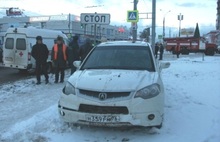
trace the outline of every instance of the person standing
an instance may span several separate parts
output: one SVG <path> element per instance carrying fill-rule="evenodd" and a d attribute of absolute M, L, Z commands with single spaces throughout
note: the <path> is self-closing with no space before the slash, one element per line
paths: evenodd
<path fill-rule="evenodd" d="M 164 48 L 162 43 L 160 43 L 159 46 L 160 55 L 159 60 L 162 60 L 163 58 L 163 56 Z"/>
<path fill-rule="evenodd" d="M 88 38 L 86 39 L 84 44 L 80 46 L 79 53 L 81 61 L 83 61 L 87 55 L 91 50 L 93 47 L 91 40 Z"/>
<path fill-rule="evenodd" d="M 33 47 L 31 53 L 32 57 L 36 60 L 36 71 L 35 69 L 36 73 L 37 83 L 35 84 L 41 84 L 41 75 L 42 71 L 45 77 L 45 83 L 47 84 L 49 82 L 48 77 L 49 79 L 47 71 L 47 62 L 49 51 L 47 47 L 42 41 L 42 37 L 41 36 L 37 36 L 36 39 L 36 43 Z"/>
<path fill-rule="evenodd" d="M 73 64 L 74 61 L 79 60 L 79 49 L 78 40 L 78 36 L 74 36 L 72 40 L 69 45 L 68 52 L 68 61 L 69 65 L 71 68 L 71 74 L 73 74 L 76 70 L 76 68 Z"/>
<path fill-rule="evenodd" d="M 51 59 L 53 62 L 54 67 L 55 71 L 55 82 L 53 83 L 58 83 L 59 77 L 59 73 L 60 75 L 60 82 L 62 83 L 64 82 L 65 72 L 64 72 L 66 67 L 67 59 L 68 56 L 67 55 L 68 53 L 67 52 L 68 48 L 67 47 L 64 43 L 63 39 L 60 35 L 59 37 L 58 35 L 57 40 L 52 49 L 51 55 Z"/>
<path fill-rule="evenodd" d="M 175 48 L 176 52 L 177 58 L 179 58 L 180 52 L 180 46 L 178 45 L 177 44 Z"/>
<path fill-rule="evenodd" d="M 156 43 L 155 48 L 155 58 L 157 59 L 159 48 L 159 43 Z"/>

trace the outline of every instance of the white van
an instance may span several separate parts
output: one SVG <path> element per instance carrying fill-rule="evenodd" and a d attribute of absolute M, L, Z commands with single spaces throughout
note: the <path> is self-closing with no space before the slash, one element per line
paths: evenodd
<path fill-rule="evenodd" d="M 67 36 L 60 31 L 44 29 L 40 29 L 33 27 L 29 27 L 27 28 L 10 28 L 6 31 L 4 40 L 3 49 L 3 65 L 6 67 L 15 68 L 21 70 L 26 70 L 33 69 L 36 67 L 35 60 L 31 55 L 31 51 L 34 44 L 36 44 L 36 37 L 41 35 L 43 39 L 43 43 L 47 45 L 50 54 L 51 53 L 52 48 L 56 39 L 58 35 L 63 37 L 65 44 L 68 40 Z M 48 60 L 48 72 L 52 69 L 52 65 L 51 58 L 49 53 L 49 55 Z"/>

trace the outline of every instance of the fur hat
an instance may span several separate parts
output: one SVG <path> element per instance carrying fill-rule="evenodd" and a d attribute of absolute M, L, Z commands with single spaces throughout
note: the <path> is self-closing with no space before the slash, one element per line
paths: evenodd
<path fill-rule="evenodd" d="M 37 36 L 36 39 L 37 40 L 41 40 L 42 42 L 42 37 L 41 36 Z"/>
<path fill-rule="evenodd" d="M 63 41 L 63 37 L 59 36 L 57 38 L 58 41 Z"/>

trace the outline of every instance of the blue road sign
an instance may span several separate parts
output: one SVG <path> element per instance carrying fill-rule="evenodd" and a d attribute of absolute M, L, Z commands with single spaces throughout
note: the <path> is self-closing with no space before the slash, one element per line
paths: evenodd
<path fill-rule="evenodd" d="M 132 11 L 127 11 L 127 22 L 138 22 L 139 18 L 138 14 L 138 10 L 134 10 Z"/>

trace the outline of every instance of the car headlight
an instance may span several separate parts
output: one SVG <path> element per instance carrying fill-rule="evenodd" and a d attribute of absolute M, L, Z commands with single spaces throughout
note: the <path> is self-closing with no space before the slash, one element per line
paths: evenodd
<path fill-rule="evenodd" d="M 160 87 L 160 85 L 158 84 L 153 84 L 151 85 L 146 87 L 138 91 L 137 92 L 134 97 L 136 98 L 141 97 L 141 98 L 146 99 L 152 98 L 156 96 L 161 92 Z"/>
<path fill-rule="evenodd" d="M 63 89 L 63 93 L 67 95 L 73 94 L 74 96 L 75 94 L 75 87 L 70 83 L 68 81 Z"/>

